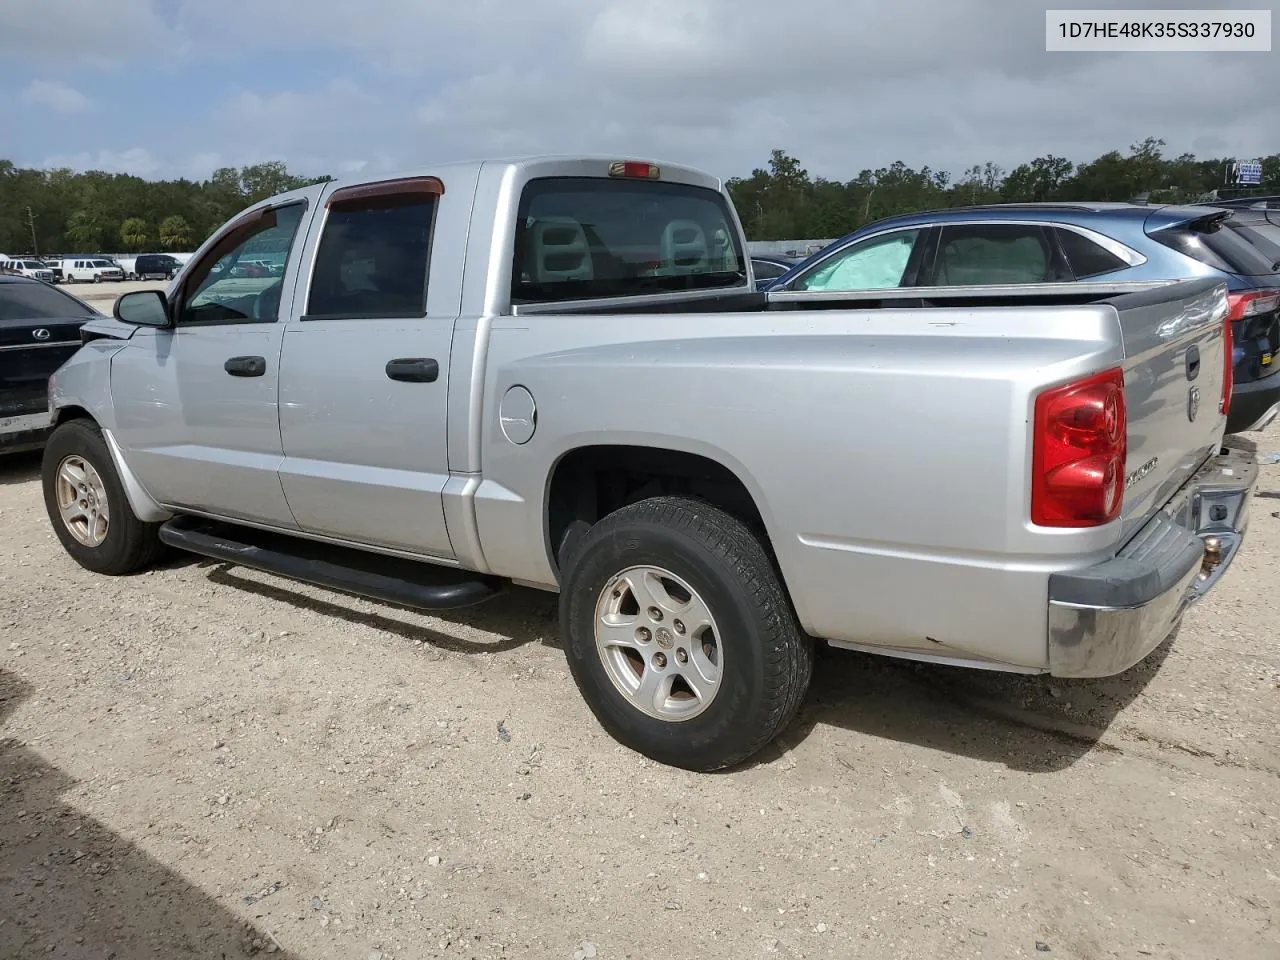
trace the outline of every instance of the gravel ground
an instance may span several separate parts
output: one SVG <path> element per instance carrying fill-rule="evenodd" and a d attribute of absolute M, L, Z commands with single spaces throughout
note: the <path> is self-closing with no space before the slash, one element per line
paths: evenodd
<path fill-rule="evenodd" d="M 1275 958 L 1280 955 L 1280 616 L 1280 465 L 1264 466 L 1248 544 L 1219 588 L 1188 614 L 1177 636 L 1124 677 L 1073 683 L 926 666 L 829 651 L 801 716 L 780 742 L 743 770 L 701 776 L 659 767 L 619 747 L 600 731 L 574 689 L 557 645 L 552 596 L 520 591 L 461 616 L 434 619 L 220 565 L 187 560 L 132 579 L 97 578 L 74 565 L 55 543 L 40 501 L 35 456 L 0 460 L 0 956 L 217 958 L 267 954 L 300 958 L 847 958 Z M 1280 428 L 1257 437 L 1260 452 L 1280 451 Z"/>
<path fill-rule="evenodd" d="M 163 291 L 168 289 L 168 281 L 129 281 L 94 284 L 87 283 L 61 284 L 59 288 L 87 302 L 99 312 L 110 316 L 115 300 L 124 293 L 140 290 L 154 289 Z"/>

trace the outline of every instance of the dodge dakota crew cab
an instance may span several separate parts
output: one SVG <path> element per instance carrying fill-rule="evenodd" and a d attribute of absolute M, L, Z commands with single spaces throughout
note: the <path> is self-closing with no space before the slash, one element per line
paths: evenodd
<path fill-rule="evenodd" d="M 394 603 L 437 611 L 483 601 L 509 582 L 557 591 L 570 672 L 600 723 L 621 742 L 663 763 L 709 771 L 754 754 L 793 718 L 811 678 L 814 642 L 952 664 L 1071 677 L 1117 674 L 1147 655 L 1230 564 L 1244 533 L 1256 469 L 1252 455 L 1223 447 L 1231 355 L 1225 286 L 1214 280 L 837 293 L 757 293 L 738 219 L 721 181 L 678 165 L 585 158 L 538 158 L 435 166 L 399 178 L 319 183 L 254 205 L 207 240 L 166 291 L 131 292 L 82 330 L 83 347 L 51 378 L 52 433 L 43 464 L 44 499 L 56 534 L 76 562 L 107 575 L 139 570 L 167 546 Z M 281 273 L 241 269 L 262 260 L 284 264 Z"/>

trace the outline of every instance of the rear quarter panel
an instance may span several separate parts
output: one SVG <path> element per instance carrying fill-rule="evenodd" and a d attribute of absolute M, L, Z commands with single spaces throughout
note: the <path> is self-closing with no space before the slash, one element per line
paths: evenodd
<path fill-rule="evenodd" d="M 484 362 L 482 437 L 483 476 L 475 506 L 486 561 L 497 573 L 553 587 L 556 581 L 545 530 L 545 490 L 555 462 L 575 447 L 592 444 L 639 444 L 704 454 L 733 470 L 756 499 L 804 628 L 816 636 L 903 646 L 948 646 L 977 655 L 1034 666 L 1045 662 L 1047 573 L 1104 559 L 1116 545 L 1117 525 L 1081 532 L 1037 529 L 1029 523 L 1029 421 L 1032 393 L 1043 384 L 1070 379 L 1121 360 L 1117 315 L 1110 308 L 899 310 L 701 315 L 499 317 L 492 320 Z M 537 430 L 527 444 L 515 446 L 502 435 L 497 408 L 507 388 L 528 388 L 537 402 Z"/>

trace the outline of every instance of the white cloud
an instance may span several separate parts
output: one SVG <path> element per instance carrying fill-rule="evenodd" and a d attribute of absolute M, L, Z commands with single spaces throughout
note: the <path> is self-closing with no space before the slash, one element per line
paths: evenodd
<path fill-rule="evenodd" d="M 39 0 L 10 6 L 0 19 L 0 61 L 14 63 L 29 60 L 61 63 L 81 63 L 100 67 L 120 64 L 140 54 L 165 50 L 168 33 L 152 0 L 112 0 L 105 4 L 96 0 Z"/>
<path fill-rule="evenodd" d="M 100 22 L 104 49 L 122 18 L 138 29 L 121 54 L 135 70 L 174 61 L 182 48 L 195 65 L 190 111 L 175 117 L 121 117 L 113 147 L 144 142 L 173 152 L 161 161 L 164 172 L 203 177 L 214 167 L 280 159 L 303 173 L 379 172 L 437 160 L 523 152 L 611 152 L 689 162 L 725 176 L 746 174 L 779 147 L 798 157 L 813 174 L 845 179 L 896 160 L 956 172 L 989 159 L 1007 167 L 1050 151 L 1080 162 L 1152 135 L 1166 138 L 1169 150 L 1245 155 L 1276 152 L 1280 106 L 1263 94 L 1280 86 L 1280 58 L 1263 55 L 1074 55 L 1045 53 L 1043 9 L 1021 0 L 813 0 L 790 10 L 771 0 L 523 0 L 467 0 L 366 0 L 355 17 L 349 0 L 153 0 L 116 0 L 108 17 L 85 0 L 48 0 L 42 9 L 83 10 L 61 55 L 72 61 L 85 56 L 82 22 Z M 290 64 L 303 55 L 340 79 L 280 90 Z M 1166 6 L 1230 7 L 1236 0 L 1163 0 Z M 1121 9 L 1133 0 L 1092 0 L 1091 6 Z M 216 108 L 199 107 L 212 96 L 223 97 Z M 0 57 L 12 37 L 5 22 Z M 85 129 L 96 147 L 103 132 Z"/>
<path fill-rule="evenodd" d="M 135 147 L 122 151 L 104 150 L 47 156 L 40 165 L 46 169 L 68 168 L 77 172 L 91 170 L 113 173 L 125 173 L 143 177 L 153 176 L 161 172 L 164 165 L 145 148 Z"/>
<path fill-rule="evenodd" d="M 23 102 L 32 106 L 48 108 L 59 114 L 74 114 L 86 111 L 91 105 L 90 99 L 74 88 L 61 82 L 36 79 L 30 82 L 21 94 Z"/>

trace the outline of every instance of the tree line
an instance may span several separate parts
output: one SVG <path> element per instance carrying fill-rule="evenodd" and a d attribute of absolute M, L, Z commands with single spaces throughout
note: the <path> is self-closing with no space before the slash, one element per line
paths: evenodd
<path fill-rule="evenodd" d="M 1164 157 L 1165 140 L 1149 137 L 1122 152 L 1113 150 L 1089 162 L 1077 164 L 1066 158 L 1050 155 L 1038 157 L 1007 171 L 995 163 L 971 166 L 954 180 L 950 173 L 924 167 L 915 170 L 900 161 L 875 170 L 865 169 L 848 182 L 810 176 L 797 159 L 780 150 L 773 150 L 767 168 L 755 169 L 749 177 L 729 180 L 728 186 L 747 235 L 753 240 L 778 240 L 838 237 L 870 222 L 895 215 L 933 209 L 1002 202 L 1075 201 L 1128 201 L 1142 198 L 1152 203 L 1177 203 L 1209 198 L 1212 190 L 1222 190 L 1229 158 L 1198 159 L 1192 154 Z M 1280 153 L 1263 158 L 1261 193 L 1280 195 Z"/>
<path fill-rule="evenodd" d="M 900 161 L 875 170 L 865 169 L 848 181 L 811 177 L 796 158 L 779 149 L 772 150 L 767 166 L 727 183 L 749 239 L 776 240 L 837 237 L 875 219 L 908 212 L 983 203 L 1056 200 L 1130 200 L 1144 197 L 1154 203 L 1198 200 L 1223 187 L 1228 158 L 1199 159 L 1192 154 L 1164 157 L 1165 140 L 1147 137 L 1124 152 L 1114 150 L 1083 164 L 1049 154 L 1007 170 L 992 162 L 972 166 L 957 177 L 925 166 L 915 170 Z M 100 252 L 104 253 L 193 249 L 220 225 L 244 207 L 274 194 L 332 178 L 296 176 L 279 162 L 216 170 L 208 180 L 146 180 L 132 175 L 18 168 L 8 160 L 0 160 L 0 252 Z M 1262 158 L 1262 193 L 1280 194 L 1280 153 Z"/>
<path fill-rule="evenodd" d="M 21 253 L 115 253 L 160 250 L 191 251 L 224 222 L 247 205 L 278 193 L 331 178 L 304 178 L 290 173 L 282 162 L 271 162 L 238 168 L 219 168 L 205 181 L 183 179 L 150 181 L 133 175 L 95 171 L 76 173 L 68 169 L 41 170 L 20 168 L 0 158 L 0 252 L 15 255 Z"/>

